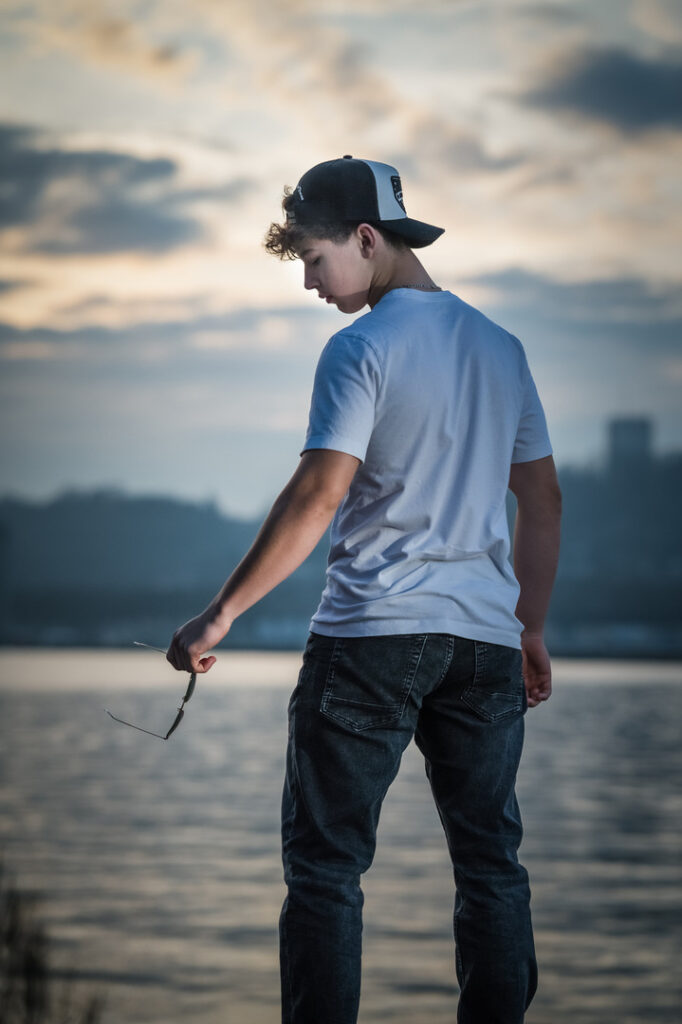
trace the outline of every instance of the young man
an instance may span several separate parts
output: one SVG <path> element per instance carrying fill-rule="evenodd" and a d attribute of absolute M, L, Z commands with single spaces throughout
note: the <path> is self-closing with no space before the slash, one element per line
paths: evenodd
<path fill-rule="evenodd" d="M 265 244 L 269 252 L 304 261 L 305 286 L 346 314 L 371 311 L 331 337 L 319 358 L 302 460 L 267 517 L 252 547 L 205 611 L 175 632 L 167 657 L 178 670 L 208 671 L 216 659 L 207 655 L 239 616 L 299 566 L 332 523 L 326 586 L 311 625 L 299 679 L 289 704 L 289 738 L 282 812 L 283 858 L 288 892 L 279 923 L 284 1024 L 353 1024 L 357 1019 L 360 985 L 362 874 L 371 864 L 381 803 L 412 737 L 422 752 L 453 862 L 456 886 L 454 921 L 460 1024 L 519 1024 L 537 986 L 527 873 L 516 858 L 522 829 L 514 787 L 522 747 L 524 712 L 551 696 L 551 670 L 542 632 L 558 559 L 561 499 L 542 407 L 519 339 L 433 281 L 413 251 L 432 243 L 443 230 L 407 217 L 396 168 L 347 156 L 312 167 L 284 197 L 285 225 L 272 224 Z M 509 487 L 518 498 L 512 571 L 504 500 Z"/>

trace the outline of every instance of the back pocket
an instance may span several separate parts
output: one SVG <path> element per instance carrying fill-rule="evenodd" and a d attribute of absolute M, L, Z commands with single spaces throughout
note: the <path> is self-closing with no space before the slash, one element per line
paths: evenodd
<path fill-rule="evenodd" d="M 512 716 L 524 713 L 527 708 L 527 700 L 522 670 L 522 653 L 520 649 L 481 641 L 474 641 L 476 661 L 474 679 L 461 695 L 461 700 L 480 718 L 488 722 L 496 722 Z"/>
<path fill-rule="evenodd" d="M 401 634 L 365 637 L 337 638 L 320 706 L 321 712 L 337 723 L 355 732 L 397 724 L 402 716 L 412 687 L 427 635 Z"/>

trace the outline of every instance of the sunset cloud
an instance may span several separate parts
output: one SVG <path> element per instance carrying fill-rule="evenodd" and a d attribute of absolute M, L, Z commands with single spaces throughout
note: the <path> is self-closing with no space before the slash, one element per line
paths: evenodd
<path fill-rule="evenodd" d="M 682 130 L 682 50 L 673 56 L 655 59 L 647 58 L 619 48 L 594 48 L 566 56 L 559 67 L 552 70 L 546 80 L 520 94 L 526 103 L 554 111 L 576 114 L 586 119 L 602 121 L 624 132 L 638 133 L 660 128 Z"/>
<path fill-rule="evenodd" d="M 155 79 L 159 85 L 166 87 L 179 86 L 196 67 L 200 55 L 192 48 L 179 45 L 170 35 L 158 31 L 150 36 L 144 22 L 134 20 L 134 5 L 123 2 L 114 5 L 98 0 L 60 0 L 56 4 L 48 0 L 34 0 L 20 6 L 11 5 L 12 27 L 27 38 L 31 52 L 40 55 L 55 51 L 77 56 L 95 66 Z"/>
<path fill-rule="evenodd" d="M 201 238 L 204 230 L 199 220 L 181 211 L 194 203 L 209 201 L 236 202 L 249 190 L 249 183 L 243 179 L 213 188 L 187 188 L 177 183 L 177 165 L 168 158 L 142 159 L 128 154 L 99 150 L 68 150 L 40 144 L 39 133 L 23 126 L 0 125 L 0 229 L 22 225 L 29 229 L 22 235 L 24 248 L 54 254 L 168 250 Z"/>

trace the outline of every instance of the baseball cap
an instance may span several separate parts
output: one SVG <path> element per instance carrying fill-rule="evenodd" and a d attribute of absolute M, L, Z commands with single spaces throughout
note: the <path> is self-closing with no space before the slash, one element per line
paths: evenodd
<path fill-rule="evenodd" d="M 347 156 L 317 164 L 302 176 L 292 195 L 287 211 L 287 222 L 301 225 L 343 221 L 376 223 L 405 239 L 411 247 L 419 248 L 430 244 L 442 234 L 444 229 L 408 217 L 405 208 L 400 175 L 395 167 L 379 162 L 355 158 Z"/>

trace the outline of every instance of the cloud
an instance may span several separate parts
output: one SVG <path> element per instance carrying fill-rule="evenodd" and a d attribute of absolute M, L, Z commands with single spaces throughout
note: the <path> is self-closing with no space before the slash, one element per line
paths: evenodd
<path fill-rule="evenodd" d="M 461 177 L 466 175 L 477 176 L 483 173 L 496 174 L 526 163 L 530 155 L 519 150 L 495 156 L 488 151 L 479 136 L 468 128 L 458 126 L 438 115 L 418 112 L 409 119 L 409 145 L 405 152 L 397 153 L 395 159 L 398 166 L 418 177 L 420 167 L 436 162 L 449 171 L 455 171 Z"/>
<path fill-rule="evenodd" d="M 204 237 L 204 227 L 199 219 L 182 212 L 182 206 L 205 201 L 238 201 L 252 186 L 245 178 L 239 178 L 220 186 L 187 188 L 178 184 L 179 167 L 175 161 L 164 157 L 146 158 L 100 149 L 78 150 L 55 147 L 45 148 L 37 131 L 27 126 L 0 124 L 0 230 L 22 226 L 29 228 L 24 247 L 34 251 L 48 253 L 110 253 L 127 251 L 150 252 L 167 251 Z"/>
<path fill-rule="evenodd" d="M 130 322 L 122 327 L 107 327 L 95 323 L 62 330 L 49 327 L 22 328 L 0 320 L 0 358 L 15 360 L 23 358 L 76 356 L 80 358 L 89 353 L 94 360 L 101 354 L 106 360 L 144 362 L 175 359 L 181 351 L 229 352 L 255 356 L 285 348 L 292 359 L 309 357 L 333 331 L 326 309 L 310 307 L 273 307 L 260 308 L 244 307 L 229 313 L 200 314 L 188 319 L 141 320 Z M 80 304 L 80 310 L 96 309 L 98 304 L 105 301 L 104 296 L 94 296 Z M 136 303 L 131 302 L 131 312 L 135 311 Z"/>
<path fill-rule="evenodd" d="M 164 87 L 178 88 L 197 66 L 199 53 L 174 37 L 172 29 L 163 31 L 158 18 L 150 22 L 149 18 L 127 16 L 120 3 L 115 15 L 102 0 L 71 0 L 54 3 L 50 0 L 32 0 L 32 2 L 16 6 L 10 13 L 10 26 L 24 33 L 30 40 L 33 51 L 41 55 L 55 51 L 76 55 L 98 68 L 108 67 L 151 80 Z"/>
<path fill-rule="evenodd" d="M 679 0 L 632 0 L 629 13 L 632 24 L 639 30 L 654 38 L 668 46 L 673 42 L 682 42 L 682 21 Z"/>
<path fill-rule="evenodd" d="M 522 92 L 519 97 L 526 104 L 554 111 L 576 114 L 586 119 L 606 123 L 622 132 L 638 133 L 660 128 L 682 129 L 682 53 L 676 52 L 669 57 L 647 58 L 617 47 L 573 50 L 558 61 L 558 66 L 550 69 L 542 81 Z"/>
<path fill-rule="evenodd" d="M 6 279 L 0 278 L 0 293 L 14 291 L 25 287 L 31 284 L 31 281 L 23 279 Z"/>
<path fill-rule="evenodd" d="M 307 0 L 274 4 L 269 0 L 258 0 L 233 8 L 206 0 L 196 0 L 197 15 L 230 52 L 250 55 L 245 72 L 253 90 L 274 110 L 285 109 L 288 122 L 304 125 L 304 136 L 316 139 L 316 148 L 340 147 L 339 152 L 380 152 L 381 158 L 400 167 L 415 166 L 430 158 L 467 173 L 496 172 L 515 165 L 521 158 L 517 153 L 497 157 L 487 152 L 474 127 L 456 123 L 456 116 L 439 115 L 431 102 L 418 97 L 410 86 L 410 77 L 420 65 L 433 31 L 424 20 L 424 35 L 410 40 L 409 64 L 397 73 L 388 72 L 373 35 L 378 26 L 365 33 L 356 23 L 362 16 L 373 16 L 389 41 L 395 30 L 396 6 L 384 0 L 351 13 L 345 4 L 315 4 Z M 436 0 L 428 8 L 451 16 L 452 0 Z"/>
<path fill-rule="evenodd" d="M 543 2 L 545 3 L 533 3 L 521 4 L 517 7 L 512 7 L 511 12 L 514 17 L 527 18 L 537 23 L 545 23 L 550 26 L 557 27 L 581 23 L 583 16 L 581 12 L 563 4 Z"/>
<path fill-rule="evenodd" d="M 657 352 L 677 351 L 682 330 L 682 305 L 678 288 L 672 285 L 656 286 L 641 278 L 630 276 L 599 280 L 564 282 L 517 267 L 509 267 L 499 271 L 472 276 L 464 280 L 492 290 L 491 309 L 502 310 L 555 331 L 558 327 L 570 334 L 579 326 L 603 337 L 617 338 L 624 346 L 646 346 L 649 359 L 653 359 Z"/>
<path fill-rule="evenodd" d="M 582 462 L 603 435 L 604 421 L 611 416 L 640 414 L 654 418 L 661 445 L 680 447 L 679 383 L 670 372 L 679 358 L 682 310 L 678 289 L 671 285 L 659 287 L 636 275 L 583 281 L 562 281 L 512 265 L 498 272 L 473 276 L 469 279 L 486 293 L 477 306 L 491 319 L 516 335 L 522 342 L 545 409 L 557 463 Z"/>
<path fill-rule="evenodd" d="M 92 362 L 106 361 L 108 365 L 172 363 L 187 358 L 215 359 L 217 367 L 226 353 L 262 359 L 280 351 L 292 360 L 309 360 L 339 325 L 325 308 L 302 306 L 242 307 L 232 312 L 215 313 L 199 312 L 189 317 L 133 319 L 135 313 L 146 312 L 131 301 L 128 322 L 120 327 L 92 323 L 70 329 L 43 327 L 22 328 L 0 321 L 0 358 L 18 360 L 25 358 L 86 358 Z M 629 349 L 646 348 L 648 361 L 679 350 L 679 338 L 682 333 L 682 301 L 675 285 L 659 286 L 635 276 L 583 281 L 563 281 L 511 265 L 499 271 L 460 277 L 456 291 L 465 296 L 470 284 L 486 297 L 474 304 L 514 332 L 516 328 L 553 338 L 603 338 Z M 82 312 L 95 311 L 104 297 L 93 296 L 82 304 Z"/>

